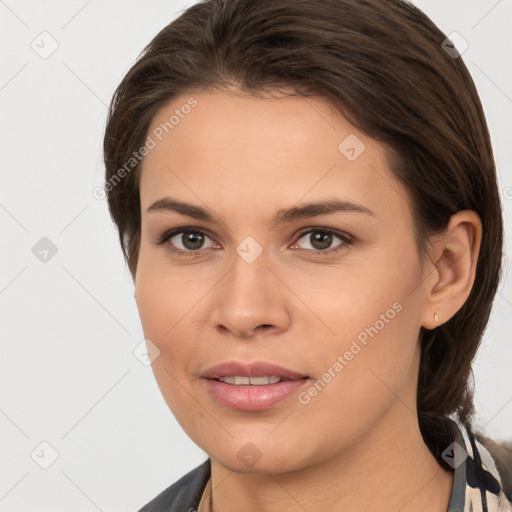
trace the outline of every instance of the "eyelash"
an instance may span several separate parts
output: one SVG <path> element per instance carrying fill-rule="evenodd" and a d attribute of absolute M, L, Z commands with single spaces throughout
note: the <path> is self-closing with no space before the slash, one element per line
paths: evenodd
<path fill-rule="evenodd" d="M 315 255 L 331 255 L 353 244 L 353 239 L 346 234 L 329 228 L 310 228 L 299 233 L 297 241 L 308 234 L 315 233 L 319 233 L 333 235 L 341 239 L 342 243 L 332 249 L 321 250 L 303 249 L 299 249 Z M 178 234 L 193 233 L 203 235 L 212 238 L 208 233 L 202 229 L 190 227 L 186 228 L 175 228 L 166 232 L 157 240 L 156 245 L 160 246 L 165 244 L 169 239 Z M 196 256 L 201 253 L 201 249 L 184 251 L 180 249 L 170 249 L 173 253 L 185 257 Z"/>

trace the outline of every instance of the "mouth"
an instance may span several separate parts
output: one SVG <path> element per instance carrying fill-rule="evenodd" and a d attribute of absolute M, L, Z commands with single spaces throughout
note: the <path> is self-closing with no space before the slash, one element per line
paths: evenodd
<path fill-rule="evenodd" d="M 260 362 L 245 364 L 235 361 L 230 361 L 207 369 L 201 376 L 205 379 L 210 396 L 215 399 L 216 403 L 233 409 L 249 411 L 268 409 L 297 392 L 310 380 L 309 376 L 272 363 Z"/>
<path fill-rule="evenodd" d="M 287 380 L 293 380 L 281 378 L 277 376 L 259 376 L 255 377 L 239 376 L 226 376 L 213 379 L 231 385 L 239 386 L 244 385 L 261 386 L 278 383 Z"/>

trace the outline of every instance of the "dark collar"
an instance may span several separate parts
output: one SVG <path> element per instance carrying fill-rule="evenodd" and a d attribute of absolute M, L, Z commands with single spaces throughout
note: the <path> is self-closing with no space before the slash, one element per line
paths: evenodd
<path fill-rule="evenodd" d="M 139 510 L 139 512 L 196 512 L 203 492 L 209 478 L 211 470 L 209 457 L 206 461 L 192 470 L 163 491 L 152 500 Z"/>

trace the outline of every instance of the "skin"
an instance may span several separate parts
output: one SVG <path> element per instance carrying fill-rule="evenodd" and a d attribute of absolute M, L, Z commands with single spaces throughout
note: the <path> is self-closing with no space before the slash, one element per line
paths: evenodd
<path fill-rule="evenodd" d="M 409 195 L 388 167 L 385 147 L 353 127 L 323 99 L 274 95 L 259 99 L 229 89 L 185 94 L 164 105 L 153 120 L 148 134 L 192 96 L 199 102 L 144 158 L 140 182 L 141 238 L 135 293 L 144 333 L 161 351 L 151 366 L 164 398 L 183 430 L 212 460 L 213 510 L 260 512 L 347 510 L 356 511 L 446 511 L 453 484 L 453 473 L 442 469 L 423 442 L 416 414 L 416 391 L 420 357 L 419 328 L 435 329 L 434 312 L 443 324 L 461 308 L 471 291 L 481 236 L 481 221 L 472 210 L 454 214 L 444 233 L 432 239 L 432 252 L 421 259 L 415 244 Z M 201 374 L 207 367 L 229 360 L 274 362 L 311 377 L 306 390 L 326 372 L 366 327 L 372 326 L 396 302 L 403 308 L 304 406 L 295 395 L 264 411 L 236 411 L 219 404 L 209 393 Z M 278 210 L 330 198 L 348 200 L 363 205 L 374 213 L 338 212 L 273 225 L 272 219 Z M 147 211 L 150 205 L 167 196 L 211 210 L 218 220 L 202 221 L 168 210 Z M 202 246 L 179 234 L 160 246 L 156 242 L 167 229 L 195 227 L 208 232 Z M 339 143 L 354 133 L 366 148 L 353 162 L 338 150 Z M 305 231 L 312 228 L 337 230 L 352 237 L 351 245 L 336 236 L 323 246 Z M 236 252 L 237 246 L 250 235 L 264 251 L 250 264 Z M 236 454 L 250 442 L 262 457 L 249 468 Z M 192 252 L 179 257 L 172 249 Z"/>

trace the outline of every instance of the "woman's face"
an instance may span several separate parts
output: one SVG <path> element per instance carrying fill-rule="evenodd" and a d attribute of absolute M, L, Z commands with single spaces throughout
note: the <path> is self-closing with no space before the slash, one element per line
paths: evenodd
<path fill-rule="evenodd" d="M 323 100 L 299 97 L 270 97 L 262 99 L 222 92 L 200 93 L 176 98 L 157 113 L 148 132 L 154 143 L 144 160 L 140 184 L 141 210 L 141 239 L 136 281 L 136 297 L 145 337 L 161 351 L 153 362 L 153 370 L 165 401 L 184 430 L 197 445 L 227 469 L 244 472 L 275 472 L 303 468 L 348 451 L 380 428 L 389 432 L 414 418 L 419 356 L 418 334 L 425 314 L 425 282 L 415 244 L 412 217 L 407 193 L 390 171 L 383 147 L 353 127 Z M 261 380 L 239 386 L 203 377 L 212 366 L 234 361 L 246 365 L 257 361 L 279 365 L 305 378 L 257 387 Z M 253 377 L 279 373 L 256 368 Z M 231 370 L 231 376 L 243 374 L 243 370 Z"/>

